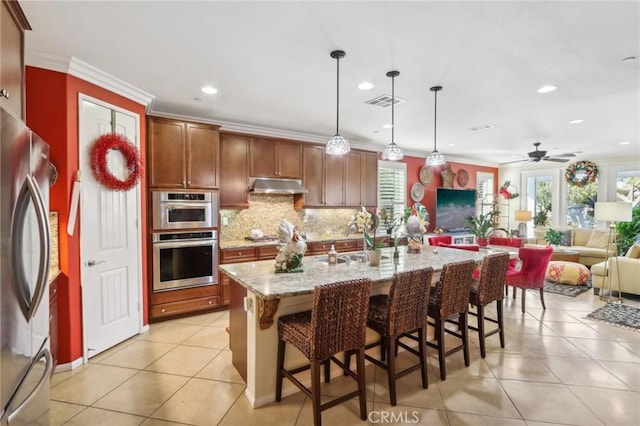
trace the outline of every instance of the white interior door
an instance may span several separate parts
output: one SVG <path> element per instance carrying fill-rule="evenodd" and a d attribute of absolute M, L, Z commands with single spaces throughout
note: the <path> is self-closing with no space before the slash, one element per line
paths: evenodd
<path fill-rule="evenodd" d="M 86 360 L 138 333 L 141 325 L 140 317 L 141 263 L 139 223 L 140 210 L 139 206 L 140 190 L 139 185 L 128 191 L 114 191 L 106 188 L 95 180 L 90 165 L 89 148 L 98 136 L 113 131 L 123 134 L 133 143 L 139 147 L 139 116 L 81 97 L 80 102 L 80 163 L 82 187 L 80 198 L 81 273 L 83 308 L 84 350 Z M 114 149 L 107 154 L 107 162 L 110 172 L 121 179 L 126 177 L 126 162 L 121 154 Z"/>

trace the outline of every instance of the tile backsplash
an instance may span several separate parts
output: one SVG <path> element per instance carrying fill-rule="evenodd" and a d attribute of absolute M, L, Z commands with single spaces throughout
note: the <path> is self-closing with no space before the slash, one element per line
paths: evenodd
<path fill-rule="evenodd" d="M 240 240 L 250 235 L 250 229 L 261 229 L 265 235 L 276 235 L 279 224 L 285 218 L 290 222 L 298 226 L 303 234 L 328 235 L 341 234 L 345 232 L 348 223 L 357 210 L 352 208 L 312 209 L 295 210 L 293 206 L 293 195 L 250 194 L 249 209 L 220 209 L 220 241 Z"/>

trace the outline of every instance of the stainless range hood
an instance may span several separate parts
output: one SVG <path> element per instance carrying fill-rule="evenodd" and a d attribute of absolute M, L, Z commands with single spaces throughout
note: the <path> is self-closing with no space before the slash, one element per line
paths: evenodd
<path fill-rule="evenodd" d="M 307 193 L 307 191 L 301 184 L 301 180 L 289 179 L 259 178 L 250 178 L 250 192 L 260 194 L 283 194 L 287 195 Z"/>

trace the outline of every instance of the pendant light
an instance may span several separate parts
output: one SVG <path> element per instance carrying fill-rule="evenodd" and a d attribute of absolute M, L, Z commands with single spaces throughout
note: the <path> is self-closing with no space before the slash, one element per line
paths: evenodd
<path fill-rule="evenodd" d="M 341 50 L 336 50 L 331 52 L 330 56 L 336 60 L 337 68 L 337 93 L 336 97 L 337 101 L 336 124 L 336 134 L 328 140 L 325 152 L 330 155 L 344 155 L 350 151 L 350 146 L 347 140 L 339 134 L 339 60 L 345 57 L 345 52 Z"/>
<path fill-rule="evenodd" d="M 395 92 L 394 88 L 395 88 L 394 82 L 395 78 L 400 74 L 399 71 L 390 71 L 386 73 L 386 76 L 391 78 L 392 82 L 392 88 L 391 111 L 392 115 L 391 126 L 391 142 L 384 150 L 381 157 L 385 160 L 394 161 L 400 161 L 403 157 L 403 151 L 395 144 L 394 137 L 394 131 L 395 127 L 394 118 Z"/>
<path fill-rule="evenodd" d="M 425 164 L 429 166 L 440 166 L 446 163 L 445 157 L 437 151 L 436 139 L 437 111 L 437 93 L 444 88 L 441 86 L 434 86 L 429 89 L 434 92 L 435 96 L 434 121 L 434 150 L 428 155 L 426 159 Z"/>

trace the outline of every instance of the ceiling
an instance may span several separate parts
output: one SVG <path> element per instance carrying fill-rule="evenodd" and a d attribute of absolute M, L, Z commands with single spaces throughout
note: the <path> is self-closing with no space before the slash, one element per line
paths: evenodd
<path fill-rule="evenodd" d="M 395 82 L 395 95 L 407 101 L 395 106 L 395 142 L 409 154 L 426 157 L 434 145 L 434 96 L 429 87 L 442 84 L 437 107 L 437 148 L 450 159 L 493 165 L 524 157 L 537 139 L 551 155 L 579 151 L 577 158 L 596 161 L 605 157 L 640 156 L 640 60 L 622 61 L 623 57 L 639 57 L 640 9 L 638 1 L 616 2 L 608 1 L 388 2 L 176 2 L 24 2 L 20 3 L 33 29 L 26 36 L 27 59 L 34 54 L 73 57 L 154 96 L 148 113 L 182 116 L 224 124 L 223 128 L 248 128 L 257 133 L 276 134 L 314 141 L 325 141 L 336 132 L 336 61 L 328 54 L 338 48 L 347 52 L 340 62 L 340 133 L 356 147 L 381 151 L 390 141 L 391 131 L 381 127 L 391 121 L 391 110 L 364 104 L 378 95 L 391 94 L 390 70 L 401 71 Z M 540 86 L 556 85 L 558 90 L 544 95 L 535 92 Z M 203 85 L 213 85 L 219 93 L 209 96 L 199 91 Z M 365 92 L 355 86 L 365 80 L 376 86 Z M 496 127 L 488 130 L 470 130 L 489 123 Z M 581 124 L 568 124 L 573 119 L 584 120 Z"/>

